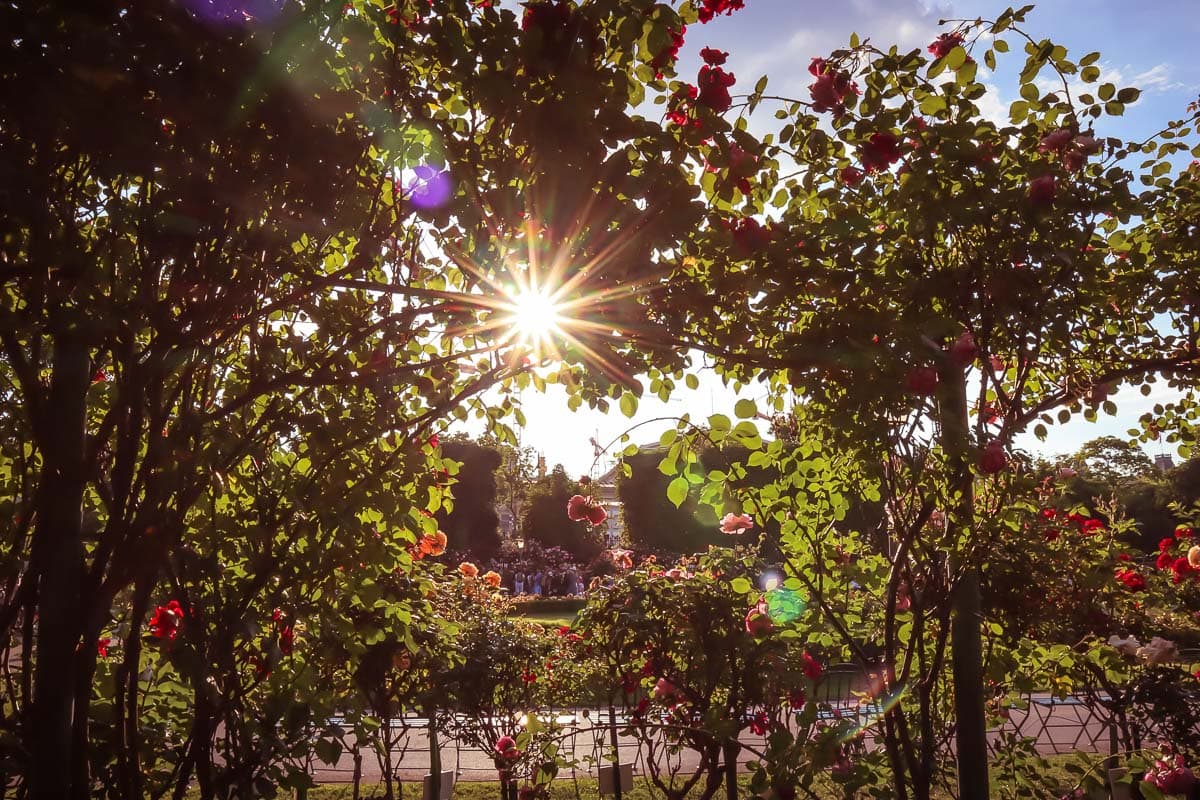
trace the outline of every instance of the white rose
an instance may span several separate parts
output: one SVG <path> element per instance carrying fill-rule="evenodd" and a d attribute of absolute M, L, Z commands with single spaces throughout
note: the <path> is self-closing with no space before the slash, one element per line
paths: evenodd
<path fill-rule="evenodd" d="M 1175 643 L 1160 637 L 1153 637 L 1148 644 L 1137 649 L 1137 657 L 1149 665 L 1159 665 L 1173 661 L 1179 658 Z"/>
<path fill-rule="evenodd" d="M 1122 638 L 1114 635 L 1108 639 L 1108 644 L 1113 647 L 1120 653 L 1126 656 L 1133 657 L 1138 653 L 1138 649 L 1141 645 L 1140 641 L 1133 637 Z"/>

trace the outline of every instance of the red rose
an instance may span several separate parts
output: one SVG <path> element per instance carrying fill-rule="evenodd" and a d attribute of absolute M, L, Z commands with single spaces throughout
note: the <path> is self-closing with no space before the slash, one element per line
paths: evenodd
<path fill-rule="evenodd" d="M 927 48 L 929 52 L 939 59 L 944 57 L 957 46 L 961 45 L 965 39 L 960 32 L 943 33 L 935 39 Z"/>
<path fill-rule="evenodd" d="M 700 56 L 705 63 L 711 66 L 720 66 L 725 64 L 729 54 L 728 52 L 717 50 L 713 48 L 705 47 L 700 52 Z"/>
<path fill-rule="evenodd" d="M 975 342 L 973 335 L 969 332 L 963 332 L 951 346 L 949 353 L 951 361 L 960 367 L 965 366 L 974 361 L 978 354 L 979 350 Z"/>
<path fill-rule="evenodd" d="M 848 166 L 839 171 L 839 178 L 842 183 L 851 187 L 855 187 L 861 183 L 863 176 L 863 172 L 855 167 Z"/>
<path fill-rule="evenodd" d="M 1043 207 L 1052 205 L 1056 198 L 1056 178 L 1052 175 L 1044 175 L 1030 181 L 1028 188 L 1028 196 L 1032 204 L 1036 207 Z"/>
<path fill-rule="evenodd" d="M 870 173 L 887 169 L 901 157 L 899 146 L 900 142 L 898 138 L 889 132 L 877 132 L 871 136 L 867 142 L 862 145 L 860 153 L 861 160 L 865 170 Z"/>
<path fill-rule="evenodd" d="M 568 518 L 572 521 L 581 521 L 587 518 L 587 512 L 590 505 L 590 499 L 581 495 L 574 495 L 568 500 L 567 511 Z"/>
<path fill-rule="evenodd" d="M 1039 153 L 1059 153 L 1071 142 L 1074 137 L 1074 131 L 1068 128 L 1060 128 L 1045 136 L 1040 141 L 1037 148 Z"/>
<path fill-rule="evenodd" d="M 756 638 L 769 634 L 773 629 L 773 623 L 769 616 L 769 610 L 765 600 L 760 600 L 757 604 L 749 609 L 745 618 L 745 631 Z"/>
<path fill-rule="evenodd" d="M 1139 573 L 1130 569 L 1122 568 L 1115 571 L 1115 578 L 1126 587 L 1125 588 L 1131 592 L 1138 592 L 1143 591 L 1146 587 L 1146 583 L 1144 577 Z"/>
<path fill-rule="evenodd" d="M 517 749 L 515 739 L 510 736 L 503 736 L 498 739 L 494 746 L 495 752 L 502 758 L 508 760 L 514 760 L 520 757 L 521 751 Z"/>
<path fill-rule="evenodd" d="M 806 652 L 802 654 L 803 665 L 802 670 L 805 676 L 814 682 L 820 679 L 823 673 L 823 669 L 819 661 Z"/>
<path fill-rule="evenodd" d="M 698 125 L 699 121 L 690 119 L 691 102 L 697 98 L 697 88 L 689 84 L 683 84 L 671 97 L 668 102 L 667 119 L 679 126 Z"/>
<path fill-rule="evenodd" d="M 982 472 L 986 474 L 994 474 L 1003 470 L 1007 465 L 1008 461 L 1002 444 L 997 441 L 992 441 L 982 451 L 979 464 Z"/>
<path fill-rule="evenodd" d="M 607 518 L 606 510 L 601 505 L 593 505 L 588 510 L 586 516 L 588 521 L 591 525 L 596 526 L 603 524 Z"/>
<path fill-rule="evenodd" d="M 736 250 L 743 256 L 753 255 L 768 246 L 773 235 L 769 228 L 765 228 L 755 219 L 748 217 L 742 217 L 733 225 L 725 224 L 731 230 Z"/>
<path fill-rule="evenodd" d="M 733 101 L 727 88 L 735 84 L 735 75 L 725 72 L 723 68 L 706 65 L 701 67 L 697 80 L 698 90 L 697 102 L 711 109 L 716 113 L 723 113 L 731 107 Z"/>
<path fill-rule="evenodd" d="M 930 366 L 914 367 L 908 374 L 906 381 L 906 386 L 909 391 L 915 394 L 926 396 L 934 394 L 939 380 L 937 370 Z"/>
<path fill-rule="evenodd" d="M 148 625 L 153 637 L 170 641 L 175 639 L 181 627 L 184 614 L 181 606 L 177 600 L 170 600 L 166 606 L 158 606 Z"/>

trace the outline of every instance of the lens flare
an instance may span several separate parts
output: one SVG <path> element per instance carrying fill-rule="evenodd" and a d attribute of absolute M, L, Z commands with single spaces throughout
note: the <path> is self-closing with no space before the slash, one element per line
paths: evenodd
<path fill-rule="evenodd" d="M 862 698 L 858 707 L 850 712 L 855 720 L 855 725 L 844 733 L 840 738 L 843 743 L 851 741 L 865 734 L 867 730 L 881 721 L 888 712 L 900 702 L 905 690 L 905 685 L 901 684 L 886 692 L 881 689 L 872 692 Z"/>
<path fill-rule="evenodd" d="M 773 621 L 782 624 L 793 622 L 803 616 L 807 609 L 807 602 L 804 596 L 797 592 L 786 588 L 778 587 L 770 589 L 765 593 L 768 607 L 768 614 Z"/>
<path fill-rule="evenodd" d="M 436 209 L 446 204 L 450 199 L 453 193 L 453 183 L 448 171 L 440 170 L 427 166 L 420 166 L 412 170 L 413 176 L 406 183 L 409 199 L 413 205 L 426 210 Z"/>

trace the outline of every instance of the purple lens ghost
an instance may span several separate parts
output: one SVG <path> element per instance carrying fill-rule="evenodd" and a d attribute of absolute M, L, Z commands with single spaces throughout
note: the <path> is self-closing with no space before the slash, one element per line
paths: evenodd
<path fill-rule="evenodd" d="M 449 171 L 440 170 L 427 166 L 419 166 L 414 169 L 415 177 L 407 183 L 409 198 L 413 205 L 423 209 L 434 209 L 445 205 L 449 200 L 453 191 L 453 186 Z"/>
<path fill-rule="evenodd" d="M 270 22 L 280 15 L 288 0 L 182 0 L 183 4 L 198 18 L 209 24 L 218 25 L 231 25 Z"/>

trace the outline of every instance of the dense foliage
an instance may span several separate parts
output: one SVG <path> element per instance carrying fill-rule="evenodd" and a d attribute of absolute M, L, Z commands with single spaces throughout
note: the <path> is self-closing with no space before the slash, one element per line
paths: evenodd
<path fill-rule="evenodd" d="M 1143 143 L 1106 135 L 1106 120 L 1137 100 L 1139 90 L 1101 82 L 1098 52 L 1079 57 L 1025 32 L 1027 8 L 955 23 L 923 53 L 861 43 L 812 61 L 808 98 L 769 97 L 763 79 L 746 95 L 711 47 L 693 85 L 673 73 L 686 28 L 741 8 L 739 0 L 536 0 L 517 12 L 483 0 L 232 3 L 150 2 L 4 8 L 0 58 L 0 427 L 1 781 L 38 798 L 259 796 L 307 785 L 313 760 L 374 751 L 389 777 L 411 713 L 491 750 L 506 787 L 536 793 L 562 769 L 554 725 L 529 712 L 600 696 L 630 711 L 629 733 L 664 756 L 651 778 L 668 795 L 726 788 L 744 729 L 765 738 L 753 764 L 755 789 L 785 799 L 822 781 L 908 800 L 948 787 L 971 799 L 987 795 L 987 728 L 1036 689 L 1082 693 L 1120 717 L 1119 759 L 1159 791 L 1177 789 L 1197 755 L 1195 682 L 1162 634 L 1194 642 L 1199 565 L 1194 508 L 1171 509 L 1186 524 L 1161 540 L 1152 567 L 1122 548 L 1131 527 L 1118 504 L 1065 487 L 1011 450 L 1015 435 L 1113 410 L 1113 390 L 1165 381 L 1178 397 L 1144 417 L 1141 436 L 1193 448 L 1200 364 L 1198 181 L 1195 109 Z M 634 564 L 625 550 L 607 555 L 614 577 L 591 595 L 579 629 L 556 636 L 509 616 L 498 575 L 439 565 L 456 512 L 491 504 L 491 477 L 439 441 L 448 423 L 474 416 L 509 445 L 521 388 L 564 385 L 570 405 L 635 412 L 643 375 L 655 396 L 696 384 L 692 351 L 703 350 L 731 382 L 762 384 L 769 397 L 666 432 L 659 467 L 676 508 L 690 497 L 711 541 L 766 533 L 770 549 L 722 548 L 678 565 Z M 538 286 L 551 291 L 563 316 L 551 342 L 514 334 L 514 298 Z M 1026 741 L 1010 736 L 991 758 L 1017 796 L 1043 796 L 1041 763 Z M 820 668 L 848 662 L 869 713 L 831 720 L 821 712 Z M 993 73 L 1016 48 L 1017 99 L 1002 120 L 984 115 L 980 63 Z M 546 494 L 577 529 L 599 509 L 565 481 Z M 748 114 L 772 109 L 780 124 L 759 139 L 749 132 Z M 1179 749 L 1154 763 L 1142 734 L 1156 730 Z M 741 447 L 745 458 L 705 463 L 708 447 Z M 1086 764 L 1073 788 L 1097 793 L 1096 764 Z M 702 755 L 690 777 L 672 766 L 685 748 Z M 778 585 L 758 584 L 770 552 Z M 664 106 L 661 121 L 638 113 L 643 101 Z M 1119 463 L 1115 478 L 1136 477 L 1145 465 Z M 765 441 L 760 414 L 782 435 Z"/>

